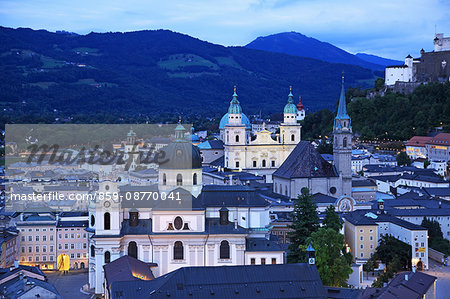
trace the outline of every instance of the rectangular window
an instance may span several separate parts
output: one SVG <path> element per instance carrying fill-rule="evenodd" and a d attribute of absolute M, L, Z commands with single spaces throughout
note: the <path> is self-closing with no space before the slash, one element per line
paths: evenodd
<path fill-rule="evenodd" d="M 83 238 L 86 238 L 86 233 L 83 233 Z"/>
<path fill-rule="evenodd" d="M 276 263 L 276 258 L 272 258 L 272 264 L 276 264 L 277 262 Z"/>
<path fill-rule="evenodd" d="M 39 246 L 36 246 L 35 248 L 35 252 L 37 252 L 38 254 L 39 250 Z"/>
<path fill-rule="evenodd" d="M 360 248 L 363 249 L 364 247 L 363 243 L 362 245 L 361 243 Z"/>
<path fill-rule="evenodd" d="M 239 168 L 239 161 L 236 161 L 235 166 L 236 164 L 236 168 Z"/>
<path fill-rule="evenodd" d="M 39 256 L 36 256 L 35 259 L 36 262 L 39 262 Z"/>
<path fill-rule="evenodd" d="M 29 236 L 28 239 L 29 242 L 32 242 L 32 236 Z"/>
<path fill-rule="evenodd" d="M 53 255 L 50 255 L 50 261 L 53 261 Z"/>
<path fill-rule="evenodd" d="M 77 258 L 80 258 L 81 257 L 80 253 L 77 253 Z"/>
<path fill-rule="evenodd" d="M 35 236 L 35 240 L 38 241 L 39 241 L 39 236 Z"/>
<path fill-rule="evenodd" d="M 32 246 L 29 246 L 28 248 L 28 252 L 31 253 L 32 251 Z"/>
<path fill-rule="evenodd" d="M 48 230 L 45 228 L 42 229 L 43 233 L 44 232 Z"/>
<path fill-rule="evenodd" d="M 32 261 L 32 257 L 30 257 L 32 256 L 28 257 L 28 261 L 31 262 Z"/>
<path fill-rule="evenodd" d="M 53 228 L 50 228 L 50 231 L 53 231 Z"/>
<path fill-rule="evenodd" d="M 424 253 L 422 251 L 421 256 L 422 257 L 424 257 Z"/>
<path fill-rule="evenodd" d="M 39 232 L 39 228 L 36 228 L 36 232 Z"/>
<path fill-rule="evenodd" d="M 47 255 L 46 257 L 44 254 L 43 259 L 44 262 L 47 261 Z"/>
<path fill-rule="evenodd" d="M 421 247 L 424 247 L 424 242 L 421 242 Z"/>
<path fill-rule="evenodd" d="M 364 239 L 364 237 L 362 236 L 360 236 L 360 240 L 363 241 Z"/>
<path fill-rule="evenodd" d="M 373 236 L 370 236 L 370 241 L 374 240 L 373 239 Z"/>
<path fill-rule="evenodd" d="M 50 241 L 53 241 L 53 235 L 50 235 Z"/>
<path fill-rule="evenodd" d="M 60 249 L 62 249 L 62 244 L 58 244 L 58 249 L 62 250 Z"/>
<path fill-rule="evenodd" d="M 261 258 L 261 265 L 265 265 L 266 263 L 266 259 L 265 258 Z"/>
<path fill-rule="evenodd" d="M 47 239 L 45 235 L 43 236 L 42 237 L 42 241 L 45 241 L 43 242 L 47 241 Z"/>
<path fill-rule="evenodd" d="M 69 245 L 72 245 L 70 247 L 72 248 L 70 249 L 75 249 L 75 247 L 73 243 Z"/>
<path fill-rule="evenodd" d="M 25 247 L 22 246 L 21 248 L 21 252 L 24 253 L 25 253 Z"/>
<path fill-rule="evenodd" d="M 360 255 L 362 259 L 364 257 L 364 253 L 362 253 Z"/>
<path fill-rule="evenodd" d="M 75 257 L 73 252 L 72 254 L 71 252 L 71 259 L 73 259 Z"/>
<path fill-rule="evenodd" d="M 74 240 L 75 236 L 72 232 L 71 237 L 72 240 L 73 238 Z"/>
<path fill-rule="evenodd" d="M 65 236 L 65 239 L 68 239 L 68 234 L 66 232 Z"/>
<path fill-rule="evenodd" d="M 251 258 L 251 265 L 255 265 L 256 264 L 255 259 L 256 258 Z"/>
<path fill-rule="evenodd" d="M 65 245 L 64 243 L 64 247 L 66 250 L 69 249 L 67 242 Z"/>
<path fill-rule="evenodd" d="M 47 249 L 45 245 L 44 245 L 42 249 L 43 252 L 46 252 L 46 248 Z"/>
<path fill-rule="evenodd" d="M 58 237 L 60 239 L 62 239 L 62 234 L 59 234 Z"/>
<path fill-rule="evenodd" d="M 275 161 L 273 159 L 271 162 L 271 166 L 274 167 L 275 167 Z"/>
<path fill-rule="evenodd" d="M 257 161 L 253 161 L 253 167 L 257 167 Z"/>
<path fill-rule="evenodd" d="M 25 236 L 21 236 L 21 241 L 24 242 L 25 242 Z"/>
<path fill-rule="evenodd" d="M 87 243 L 83 243 L 83 249 L 87 249 Z"/>
<path fill-rule="evenodd" d="M 52 246 L 54 245 L 50 245 L 50 252 L 53 252 L 54 247 Z"/>

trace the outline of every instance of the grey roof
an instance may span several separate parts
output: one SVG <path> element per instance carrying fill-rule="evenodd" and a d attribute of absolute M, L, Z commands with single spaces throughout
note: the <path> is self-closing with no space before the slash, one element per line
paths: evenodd
<path fill-rule="evenodd" d="M 337 198 L 320 193 L 317 193 L 312 196 L 312 197 L 318 205 L 319 204 L 332 204 L 336 202 Z"/>
<path fill-rule="evenodd" d="M 148 279 L 154 279 L 154 276 L 150 268 L 157 265 L 153 263 L 146 263 L 139 260 L 133 257 L 125 255 L 103 266 L 106 279 L 109 285 L 116 281 L 123 281 L 140 280 L 139 278 L 133 275 L 133 273 L 139 274 Z"/>
<path fill-rule="evenodd" d="M 204 298 L 208 297 L 217 298 L 318 298 L 327 298 L 327 294 L 318 274 L 316 267 L 306 264 L 279 264 L 275 265 L 220 266 L 208 267 L 184 267 L 150 281 L 114 282 L 111 286 L 112 298 L 130 298 L 130 294 L 134 294 L 138 298 L 146 294 L 150 294 L 149 298 Z"/>
<path fill-rule="evenodd" d="M 445 216 L 449 217 L 450 215 L 450 208 L 430 208 L 422 209 L 424 208 L 420 208 L 416 209 L 389 209 L 388 212 L 392 215 L 400 217 L 426 217 L 441 216 Z"/>
<path fill-rule="evenodd" d="M 40 287 L 45 289 L 50 292 L 56 295 L 56 298 L 60 298 L 59 294 L 55 287 L 49 283 L 41 280 L 29 277 L 25 278 L 16 277 L 16 278 L 10 280 L 0 285 L 0 294 L 7 298 L 11 298 L 26 297 L 28 296 L 24 296 L 28 291 L 36 287 Z"/>
<path fill-rule="evenodd" d="M 309 142 L 305 141 L 300 141 L 288 157 L 278 169 L 273 174 L 274 177 L 289 178 L 301 178 L 324 177 L 337 177 L 338 175 L 333 165 L 327 162 Z"/>
<path fill-rule="evenodd" d="M 352 180 L 352 187 L 367 187 L 376 186 L 376 185 L 373 181 L 366 179 L 360 179 L 356 180 Z"/>
<path fill-rule="evenodd" d="M 433 188 L 423 188 L 424 191 L 431 196 L 435 196 L 439 197 L 440 196 L 450 196 L 450 187 L 447 188 L 443 187 L 435 187 Z"/>
<path fill-rule="evenodd" d="M 87 227 L 88 225 L 88 221 L 63 221 L 59 220 L 57 224 L 57 227 Z"/>
<path fill-rule="evenodd" d="M 387 213 L 383 213 L 379 214 L 374 210 L 357 210 L 352 212 L 351 212 L 344 215 L 345 220 L 355 225 L 376 225 L 379 223 L 388 222 L 396 224 L 410 230 L 428 230 L 423 227 L 409 222 L 398 218 L 393 215 Z"/>
<path fill-rule="evenodd" d="M 276 242 L 274 240 L 270 240 L 265 238 L 248 238 L 246 241 L 246 251 L 260 252 L 261 251 L 268 251 L 272 252 L 273 251 L 283 251 L 282 247 Z"/>
<path fill-rule="evenodd" d="M 395 277 L 392 280 L 388 285 L 382 288 L 366 288 L 358 298 L 360 299 L 379 298 L 387 299 L 406 298 L 423 298 L 436 279 L 437 277 L 426 274 L 422 272 L 414 272 L 404 272 L 399 274 Z M 408 275 L 408 280 L 405 279 L 406 275 Z"/>
<path fill-rule="evenodd" d="M 199 199 L 204 207 L 220 207 L 224 206 L 228 207 L 265 207 L 270 204 L 256 192 L 256 190 L 247 186 L 235 185 L 204 185 L 201 194 L 199 195 Z"/>
<path fill-rule="evenodd" d="M 360 295 L 362 291 L 358 289 L 343 288 L 335 287 L 330 287 L 326 286 L 325 288 L 326 288 L 328 294 L 328 298 L 333 299 L 356 299 Z"/>

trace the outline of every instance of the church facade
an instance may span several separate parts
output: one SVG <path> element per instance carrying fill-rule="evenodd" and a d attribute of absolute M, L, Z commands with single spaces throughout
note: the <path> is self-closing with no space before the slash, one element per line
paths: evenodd
<path fill-rule="evenodd" d="M 142 186 L 119 186 L 119 182 L 114 174 L 100 174 L 98 193 L 122 194 L 124 198 L 131 192 L 180 192 L 189 196 L 191 203 L 189 209 L 182 209 L 176 204 L 160 209 L 149 207 L 131 207 L 118 198 L 109 198 L 97 199 L 89 203 L 89 264 L 89 284 L 96 294 L 102 294 L 106 290 L 103 266 L 127 254 L 150 264 L 154 275 L 158 277 L 181 267 L 258 264 L 279 264 L 284 262 L 284 251 L 269 235 L 269 203 L 253 189 L 246 186 L 226 186 L 202 185 L 201 157 L 198 149 L 183 137 L 185 129 L 179 124 L 175 130 L 175 140 L 164 149 L 169 162 L 160 165 L 158 171 L 159 181 L 158 185 Z"/>
<path fill-rule="evenodd" d="M 222 118 L 219 126 L 221 138 L 224 144 L 224 167 L 233 170 L 240 171 L 244 171 L 259 175 L 264 176 L 267 182 L 272 182 L 272 174 L 286 159 L 301 139 L 301 125 L 296 121 L 304 116 L 303 106 L 300 102 L 301 112 L 293 102 L 293 95 L 291 90 L 288 96 L 288 103 L 285 105 L 283 113 L 284 118 L 279 128 L 279 133 L 273 139 L 273 134 L 263 126 L 262 130 L 257 132 L 252 138 L 251 133 L 251 126 L 248 118 L 243 112 L 235 89 L 228 111 Z"/>
<path fill-rule="evenodd" d="M 347 112 L 346 108 L 344 84 L 344 78 L 342 78 L 342 84 L 337 115 L 334 120 L 333 129 L 334 140 L 333 145 L 334 164 L 331 164 L 326 161 L 309 142 L 302 141 L 294 148 L 292 152 L 286 160 L 273 174 L 273 192 L 289 197 L 292 199 L 296 198 L 307 188 L 311 194 L 321 194 L 338 198 L 338 206 L 342 205 L 343 209 L 350 209 L 355 202 L 351 197 L 352 185 L 351 155 L 352 145 L 352 133 L 351 120 Z"/>

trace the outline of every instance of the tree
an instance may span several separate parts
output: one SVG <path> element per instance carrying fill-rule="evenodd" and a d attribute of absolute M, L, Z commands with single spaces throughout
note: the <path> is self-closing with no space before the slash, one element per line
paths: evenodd
<path fill-rule="evenodd" d="M 450 255 L 450 243 L 448 239 L 443 238 L 443 234 L 441 230 L 440 223 L 435 220 L 428 220 L 425 216 L 421 224 L 421 226 L 422 226 L 428 229 L 429 245 L 429 247 L 445 254 L 446 255 Z"/>
<path fill-rule="evenodd" d="M 429 167 L 427 166 L 430 166 L 431 163 L 427 158 L 424 162 L 424 167 L 425 169 Z"/>
<path fill-rule="evenodd" d="M 375 81 L 374 86 L 374 88 L 378 91 L 384 88 L 385 80 L 381 78 L 377 78 Z"/>
<path fill-rule="evenodd" d="M 293 230 L 287 234 L 290 241 L 288 258 L 287 256 L 288 263 L 306 262 L 306 252 L 302 249 L 307 244 L 307 240 L 311 235 L 312 233 L 317 231 L 319 227 L 319 218 L 317 214 L 317 206 L 308 189 L 304 189 L 299 197 L 294 201 L 294 209 L 292 213 L 293 223 L 288 227 Z"/>
<path fill-rule="evenodd" d="M 324 285 L 338 287 L 347 286 L 346 282 L 349 276 L 352 272 L 350 265 L 352 261 L 348 261 L 343 254 L 342 250 L 345 244 L 344 235 L 331 228 L 320 228 L 319 230 L 311 234 L 311 237 L 306 241 L 311 243 L 315 250 L 316 263 L 319 274 Z"/>
<path fill-rule="evenodd" d="M 340 220 L 339 215 L 336 213 L 334 205 L 330 205 L 325 211 L 326 215 L 324 219 L 323 224 L 325 228 L 329 228 L 333 229 L 338 232 L 342 229 L 342 224 Z"/>
<path fill-rule="evenodd" d="M 411 160 L 408 155 L 404 152 L 402 151 L 397 155 L 396 160 L 399 166 L 406 165 L 406 166 L 410 166 L 411 164 Z"/>
<path fill-rule="evenodd" d="M 391 264 L 393 272 L 398 272 L 399 270 L 408 269 L 410 268 L 411 258 L 412 257 L 411 246 L 399 240 L 394 237 L 389 235 L 384 235 L 381 239 L 379 244 L 376 249 L 374 257 L 375 259 L 379 260 L 388 266 Z"/>

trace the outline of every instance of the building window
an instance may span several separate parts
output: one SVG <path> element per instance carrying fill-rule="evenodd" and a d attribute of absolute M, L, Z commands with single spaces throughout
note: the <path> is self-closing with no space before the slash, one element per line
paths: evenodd
<path fill-rule="evenodd" d="M 176 241 L 174 244 L 173 254 L 174 256 L 174 260 L 183 260 L 184 258 L 184 252 L 183 243 L 180 241 Z"/>
<path fill-rule="evenodd" d="M 197 173 L 193 174 L 193 185 L 197 185 L 197 174 L 195 174 Z"/>
<path fill-rule="evenodd" d="M 235 165 L 237 165 L 234 167 L 239 168 L 239 161 L 236 161 Z"/>
<path fill-rule="evenodd" d="M 291 141 L 295 141 L 295 136 L 293 133 L 291 136 Z"/>
<path fill-rule="evenodd" d="M 272 264 L 276 264 L 277 262 L 276 263 L 276 258 L 272 258 Z"/>
<path fill-rule="evenodd" d="M 105 264 L 110 263 L 111 259 L 111 255 L 109 251 L 106 251 L 104 254 L 104 262 Z"/>
<path fill-rule="evenodd" d="M 256 168 L 257 166 L 257 161 L 253 161 L 253 167 Z"/>
<path fill-rule="evenodd" d="M 271 163 L 271 167 L 275 167 L 275 160 L 272 160 Z"/>
<path fill-rule="evenodd" d="M 182 175 L 181 174 L 177 174 L 177 186 L 182 186 L 183 184 L 182 179 Z"/>
<path fill-rule="evenodd" d="M 50 235 L 50 241 L 53 241 L 53 235 Z"/>
<path fill-rule="evenodd" d="M 128 256 L 133 257 L 137 259 L 138 255 L 137 245 L 135 241 L 131 241 L 128 245 Z"/>
<path fill-rule="evenodd" d="M 53 245 L 50 245 L 50 252 L 53 252 L 54 248 Z"/>
<path fill-rule="evenodd" d="M 236 142 L 239 142 L 239 135 L 236 135 L 235 138 Z"/>
<path fill-rule="evenodd" d="M 347 147 L 347 138 L 346 136 L 343 140 L 343 147 Z M 344 121 L 344 126 L 345 128 L 345 124 L 346 124 Z"/>
<path fill-rule="evenodd" d="M 265 258 L 261 258 L 261 265 L 265 265 L 266 263 L 266 259 Z"/>
<path fill-rule="evenodd" d="M 220 259 L 230 259 L 230 249 L 229 242 L 225 240 L 223 240 L 220 245 Z"/>
<path fill-rule="evenodd" d="M 90 223 L 91 221 L 91 227 L 94 227 L 95 223 L 95 216 L 93 215 L 91 215 L 90 221 L 91 219 Z M 60 237 L 61 239 L 61 235 L 60 233 Z"/>
<path fill-rule="evenodd" d="M 28 239 L 28 241 L 32 242 L 32 236 L 29 236 Z"/>
<path fill-rule="evenodd" d="M 255 258 L 251 258 L 251 263 L 250 261 L 251 265 L 255 265 L 256 263 L 256 262 Z"/>
<path fill-rule="evenodd" d="M 111 228 L 111 224 L 110 213 L 108 212 L 107 211 L 104 215 L 104 230 L 110 230 Z"/>
<path fill-rule="evenodd" d="M 35 248 L 35 252 L 37 252 L 38 254 L 39 250 L 39 246 L 36 246 Z"/>
<path fill-rule="evenodd" d="M 362 236 L 360 236 L 360 240 L 363 241 L 364 237 Z"/>
<path fill-rule="evenodd" d="M 362 245 L 361 243 L 360 248 L 363 249 L 364 247 L 363 243 Z"/>
<path fill-rule="evenodd" d="M 177 216 L 174 220 L 174 223 L 175 229 L 179 230 L 181 229 L 183 225 L 183 221 L 181 217 Z"/>
<path fill-rule="evenodd" d="M 69 244 L 65 243 L 67 244 L 64 244 L 64 247 L 67 251 L 69 248 Z"/>
<path fill-rule="evenodd" d="M 43 237 L 42 235 L 42 241 L 47 241 L 46 238 L 45 234 Z"/>
<path fill-rule="evenodd" d="M 21 248 L 21 252 L 24 253 L 25 253 L 25 247 L 23 245 Z"/>
<path fill-rule="evenodd" d="M 262 161 L 262 167 L 266 167 L 266 161 L 264 158 Z"/>
<path fill-rule="evenodd" d="M 95 246 L 93 245 L 91 245 L 90 249 L 91 253 L 91 257 L 95 257 Z"/>
<path fill-rule="evenodd" d="M 24 242 L 25 242 L 25 236 L 21 236 L 21 241 Z"/>
<path fill-rule="evenodd" d="M 364 253 L 362 253 L 360 255 L 362 259 L 364 257 Z"/>
<path fill-rule="evenodd" d="M 167 178 L 165 172 L 163 175 L 163 180 L 162 184 L 165 185 L 167 184 Z"/>
<path fill-rule="evenodd" d="M 373 236 L 370 236 L 370 241 L 374 240 L 373 239 Z"/>

